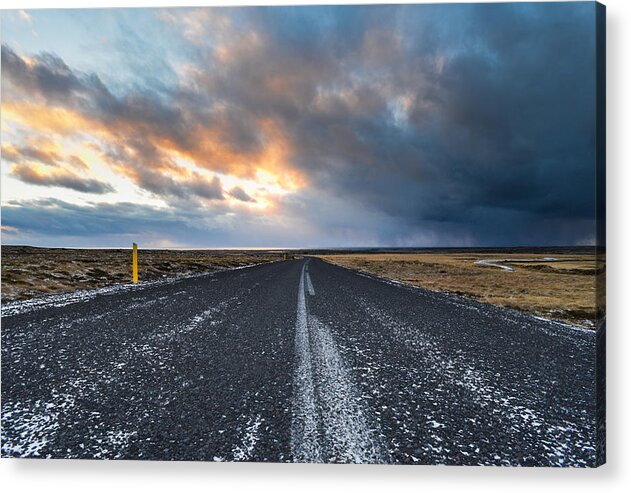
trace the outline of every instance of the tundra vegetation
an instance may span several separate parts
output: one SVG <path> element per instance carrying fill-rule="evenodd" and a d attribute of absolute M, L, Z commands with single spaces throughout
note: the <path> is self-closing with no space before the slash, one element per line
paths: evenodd
<path fill-rule="evenodd" d="M 502 251 L 444 253 L 433 249 L 429 252 L 376 252 L 354 251 L 304 252 L 335 264 L 427 289 L 472 297 L 481 301 L 528 312 L 542 317 L 591 328 L 604 311 L 605 297 L 605 260 L 592 253 L 580 251 L 569 253 L 564 251 L 539 253 Z M 46 295 L 131 282 L 131 249 L 83 249 L 39 248 L 23 246 L 2 246 L 2 302 L 20 300 Z M 275 251 L 161 250 L 140 250 L 139 259 L 140 281 L 146 281 L 182 275 L 192 275 L 283 259 L 283 253 Z"/>
<path fill-rule="evenodd" d="M 481 301 L 529 312 L 535 315 L 576 325 L 593 328 L 597 317 L 604 315 L 598 307 L 604 307 L 605 261 L 594 254 L 556 252 L 536 253 L 521 252 L 516 253 L 495 251 L 491 253 L 342 253 L 321 256 L 324 260 L 353 269 L 435 291 L 442 291 L 474 298 Z"/>
<path fill-rule="evenodd" d="M 2 246 L 1 289 L 3 302 L 26 299 L 33 297 L 131 282 L 132 277 L 131 258 L 131 249 L 83 249 L 39 248 L 23 246 Z M 282 259 L 282 253 L 267 251 L 168 250 L 146 250 L 140 249 L 138 259 L 140 281 L 154 280 L 181 275 L 189 275 L 243 266 Z"/>

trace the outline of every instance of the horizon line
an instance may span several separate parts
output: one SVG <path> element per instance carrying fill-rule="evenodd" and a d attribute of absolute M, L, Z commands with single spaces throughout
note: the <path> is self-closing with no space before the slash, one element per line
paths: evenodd
<path fill-rule="evenodd" d="M 257 247 L 234 246 L 228 247 L 202 247 L 154 246 L 142 247 L 139 243 L 138 248 L 142 250 L 183 250 L 234 251 L 280 251 L 287 250 L 291 251 L 314 250 L 418 250 L 445 249 L 491 249 L 514 248 L 601 248 L 606 245 L 589 244 L 559 245 L 500 245 L 456 246 L 391 246 L 387 245 L 377 246 L 309 246 L 293 247 L 279 246 Z M 122 250 L 131 249 L 131 246 L 43 246 L 23 244 L 0 244 L 0 247 L 21 247 L 47 249 L 98 250 Z"/>

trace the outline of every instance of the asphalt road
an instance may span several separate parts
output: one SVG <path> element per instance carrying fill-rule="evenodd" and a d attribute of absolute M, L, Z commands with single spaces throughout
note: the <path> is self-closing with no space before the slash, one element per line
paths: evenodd
<path fill-rule="evenodd" d="M 24 457 L 160 459 L 233 461 L 366 462 L 386 463 L 595 466 L 595 333 L 541 320 L 509 310 L 380 280 L 312 258 L 273 263 L 197 277 L 55 297 L 42 301 L 2 306 L 2 455 Z"/>

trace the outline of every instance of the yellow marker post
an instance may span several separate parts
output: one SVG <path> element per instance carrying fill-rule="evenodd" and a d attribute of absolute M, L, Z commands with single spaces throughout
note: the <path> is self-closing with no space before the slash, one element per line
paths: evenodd
<path fill-rule="evenodd" d="M 138 247 L 136 243 L 134 241 L 132 249 L 132 271 L 133 283 L 137 283 L 138 281 Z"/>
<path fill-rule="evenodd" d="M 283 260 L 287 260 L 287 255 L 288 254 L 284 253 L 283 258 Z"/>

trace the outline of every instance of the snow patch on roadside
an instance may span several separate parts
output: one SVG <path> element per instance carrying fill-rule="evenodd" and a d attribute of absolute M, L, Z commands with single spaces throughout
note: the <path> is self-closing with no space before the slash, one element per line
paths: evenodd
<path fill-rule="evenodd" d="M 67 306 L 67 305 L 89 301 L 99 296 L 112 295 L 124 292 L 142 290 L 149 287 L 173 284 L 182 280 L 198 278 L 208 276 L 212 276 L 219 272 L 245 269 L 271 262 L 263 262 L 232 268 L 219 268 L 210 272 L 182 275 L 168 278 L 149 281 L 142 281 L 136 284 L 121 284 L 86 290 L 79 290 L 67 293 L 58 294 L 45 296 L 24 300 L 2 303 L 1 310 L 1 318 L 32 312 L 46 308 Z"/>
<path fill-rule="evenodd" d="M 39 400 L 32 402 L 8 402 L 2 406 L 2 440 L 1 457 L 40 457 L 44 448 L 51 443 L 60 427 L 59 418 L 75 405 L 75 398 L 69 395 L 53 393 L 53 400 L 46 402 Z"/>
<path fill-rule="evenodd" d="M 262 423 L 262 418 L 258 415 L 255 417 L 250 418 L 241 440 L 241 443 L 233 448 L 234 461 L 245 461 L 252 458 L 252 454 L 256 445 L 259 440 L 258 430 Z"/>
<path fill-rule="evenodd" d="M 588 423 L 584 418 L 575 423 L 567 419 L 550 421 L 545 415 L 532 409 L 529 399 L 515 390 L 495 385 L 496 375 L 492 372 L 476 368 L 475 362 L 462 353 L 446 354 L 435 339 L 429 335 L 418 330 L 415 326 L 394 318 L 379 307 L 364 298 L 358 298 L 358 304 L 378 325 L 390 328 L 400 340 L 405 341 L 409 349 L 418 354 L 420 366 L 432 369 L 450 384 L 437 386 L 433 393 L 424 392 L 426 399 L 440 403 L 448 386 L 461 388 L 466 391 L 469 403 L 483 410 L 495 409 L 510 422 L 510 432 L 520 436 L 535 435 L 545 450 L 542 456 L 548 460 L 550 465 L 588 465 L 577 451 L 593 450 Z M 427 423 L 432 438 L 442 442 L 446 437 L 440 436 L 445 426 L 433 416 L 428 416 Z M 495 455 L 492 462 L 488 456 L 479 455 L 480 464 L 491 464 L 497 461 L 503 465 L 512 465 L 514 457 L 503 452 L 499 455 Z M 421 449 L 438 454 L 437 458 L 442 462 L 449 458 L 442 446 L 423 445 Z"/>
<path fill-rule="evenodd" d="M 512 259 L 508 258 L 502 259 L 483 259 L 475 261 L 473 264 L 490 266 L 499 268 L 503 270 L 513 272 L 515 268 L 500 264 L 507 263 L 519 263 L 542 262 L 556 262 L 560 260 L 553 257 L 545 257 L 540 259 L 539 258 L 529 259 Z"/>
<path fill-rule="evenodd" d="M 138 432 L 132 431 L 134 432 L 119 430 L 108 430 L 103 437 L 99 438 L 93 437 L 94 442 L 96 442 L 96 450 L 93 455 L 94 458 L 107 459 L 117 459 L 122 458 L 124 453 L 130 444 L 130 440 L 136 436 Z"/>
<path fill-rule="evenodd" d="M 495 260 L 489 259 L 485 259 L 487 260 L 478 260 L 474 262 L 475 264 L 496 267 L 506 271 L 513 272 L 514 272 L 515 269 L 511 267 L 503 265 L 500 265 L 499 262 L 505 262 L 506 260 L 499 259 Z"/>

